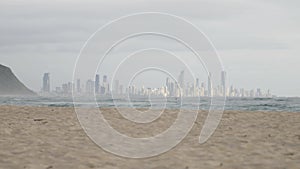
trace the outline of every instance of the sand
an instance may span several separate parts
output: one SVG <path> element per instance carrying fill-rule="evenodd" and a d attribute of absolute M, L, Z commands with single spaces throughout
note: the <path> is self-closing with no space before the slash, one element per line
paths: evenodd
<path fill-rule="evenodd" d="M 92 168 L 113 169 L 151 169 L 197 169 L 201 168 L 208 169 L 225 168 L 223 169 L 260 168 L 280 169 L 287 168 L 300 169 L 300 113 L 286 112 L 256 112 L 226 111 L 223 116 L 222 120 L 216 131 L 210 139 L 204 144 L 198 144 L 198 138 L 207 112 L 199 112 L 198 118 L 193 128 L 186 138 L 177 146 L 166 153 L 154 157 L 142 159 L 131 159 L 116 156 L 105 151 L 91 141 L 87 136 L 80 126 L 73 108 L 51 107 L 34 107 L 0 106 L 0 168 L 7 169 L 19 168 L 32 169 L 75 169 L 79 168 L 86 169 Z M 168 127 L 176 117 L 176 111 L 167 110 L 161 118 L 153 124 L 145 125 L 137 125 L 125 120 L 113 109 L 104 109 L 103 111 L 106 118 L 111 122 L 113 127 L 120 131 L 132 136 L 139 137 L 155 135 Z"/>

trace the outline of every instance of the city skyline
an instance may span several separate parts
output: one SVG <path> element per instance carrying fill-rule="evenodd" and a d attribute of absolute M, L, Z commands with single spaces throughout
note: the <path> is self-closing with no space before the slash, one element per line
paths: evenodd
<path fill-rule="evenodd" d="M 126 87 L 117 79 L 115 79 L 110 85 L 107 75 L 103 75 L 101 80 L 100 74 L 96 74 L 94 79 L 88 79 L 85 83 L 81 83 L 81 79 L 76 79 L 76 83 L 72 82 L 63 83 L 61 87 L 58 86 L 54 89 L 50 90 L 50 73 L 45 73 L 43 77 L 43 86 L 40 92 L 45 94 L 49 93 L 53 93 L 58 94 L 67 95 L 71 94 L 73 89 L 74 94 L 95 94 L 100 96 L 117 95 L 147 96 L 149 95 L 169 97 L 200 97 L 198 96 L 205 97 L 219 96 L 234 97 L 272 97 L 276 96 L 272 94 L 269 89 L 254 88 L 249 90 L 242 88 L 237 88 L 232 85 L 228 86 L 226 84 L 226 72 L 222 70 L 221 75 L 220 83 L 214 87 L 212 86 L 211 81 L 212 74 L 208 73 L 207 82 L 200 82 L 199 78 L 196 78 L 194 82 L 185 82 L 184 75 L 184 69 L 179 73 L 177 81 L 171 80 L 169 76 L 165 78 L 165 84 L 160 86 L 156 86 L 134 85 L 130 85 Z"/>

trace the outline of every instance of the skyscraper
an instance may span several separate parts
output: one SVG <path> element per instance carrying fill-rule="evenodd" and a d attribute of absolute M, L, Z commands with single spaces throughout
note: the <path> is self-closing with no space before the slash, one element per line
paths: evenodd
<path fill-rule="evenodd" d="M 109 84 L 107 82 L 107 77 L 105 74 L 103 77 L 103 84 L 102 84 L 100 93 L 103 94 L 108 94 L 109 86 Z"/>
<path fill-rule="evenodd" d="M 178 85 L 179 89 L 177 90 L 179 90 L 177 94 L 179 96 L 183 96 L 185 91 L 184 90 L 184 73 L 183 69 L 180 73 L 179 77 L 178 78 Z"/>
<path fill-rule="evenodd" d="M 209 71 L 208 78 L 208 95 L 209 97 L 213 96 L 213 92 L 212 87 L 211 78 L 212 76 L 210 72 Z"/>
<path fill-rule="evenodd" d="M 122 95 L 123 93 L 123 85 L 120 85 L 119 90 L 119 94 Z"/>
<path fill-rule="evenodd" d="M 94 84 L 96 83 L 90 79 L 86 82 L 86 92 L 87 94 L 91 94 L 95 91 L 94 87 L 95 88 Z"/>
<path fill-rule="evenodd" d="M 170 94 L 171 93 L 170 88 L 170 80 L 168 76 L 166 79 L 166 83 L 167 93 Z"/>
<path fill-rule="evenodd" d="M 200 87 L 199 84 L 200 86 L 199 82 L 199 78 L 196 78 L 196 88 L 198 88 Z"/>
<path fill-rule="evenodd" d="M 43 92 L 50 92 L 50 74 L 48 73 L 44 73 L 43 80 Z"/>
<path fill-rule="evenodd" d="M 96 74 L 95 79 L 95 93 L 99 93 L 100 85 L 100 79 L 99 74 Z"/>
<path fill-rule="evenodd" d="M 184 71 L 181 71 L 179 76 L 178 79 L 179 86 L 183 89 L 184 87 Z"/>
<path fill-rule="evenodd" d="M 169 88 L 170 94 L 170 96 L 175 96 L 175 91 L 174 93 L 175 89 L 175 86 L 173 82 L 171 82 L 170 85 L 170 90 Z"/>
<path fill-rule="evenodd" d="M 166 86 L 168 87 L 170 82 L 169 77 L 167 77 L 166 80 Z"/>
<path fill-rule="evenodd" d="M 223 71 L 221 73 L 221 87 L 223 96 L 226 96 L 226 73 L 227 72 Z"/>
<path fill-rule="evenodd" d="M 76 83 L 77 87 L 76 85 L 77 89 L 77 92 L 80 93 L 81 91 L 81 84 L 80 79 L 77 79 L 77 85 Z"/>

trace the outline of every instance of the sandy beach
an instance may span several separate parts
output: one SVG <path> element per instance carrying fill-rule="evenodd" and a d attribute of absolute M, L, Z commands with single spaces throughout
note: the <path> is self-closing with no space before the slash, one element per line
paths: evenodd
<path fill-rule="evenodd" d="M 73 108 L 53 107 L 30 107 L 8 106 L 0 106 L 0 168 L 7 169 L 71 169 L 75 169 L 79 168 L 84 169 L 92 168 L 111 169 L 170 169 L 196 169 L 203 168 L 207 169 L 212 168 L 239 169 L 243 168 L 298 169 L 300 166 L 300 113 L 286 112 L 257 112 L 225 111 L 221 122 L 213 136 L 204 144 L 199 145 L 198 140 L 200 131 L 206 116 L 207 112 L 199 112 L 198 118 L 193 128 L 186 138 L 177 146 L 166 153 L 151 158 L 139 159 L 132 159 L 119 157 L 104 151 L 90 140 L 80 126 Z M 125 120 L 113 109 L 108 108 L 103 110 L 105 116 L 111 123 L 114 128 L 119 131 L 135 137 L 141 137 L 155 135 L 166 129 L 176 117 L 177 111 L 167 110 L 160 119 L 152 124 L 140 125 L 129 122 Z"/>

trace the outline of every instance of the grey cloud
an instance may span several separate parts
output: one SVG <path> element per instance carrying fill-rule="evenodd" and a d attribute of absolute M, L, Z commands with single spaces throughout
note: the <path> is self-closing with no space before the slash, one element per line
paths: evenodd
<path fill-rule="evenodd" d="M 137 12 L 153 11 L 169 13 L 184 17 L 198 26 L 212 41 L 222 53 L 233 50 L 238 50 L 247 53 L 247 58 L 254 57 L 248 53 L 255 51 L 255 55 L 265 55 L 260 51 L 272 51 L 267 55 L 275 54 L 279 51 L 287 51 L 281 55 L 283 57 L 299 55 L 299 51 L 300 37 L 298 28 L 300 24 L 298 20 L 300 13 L 298 9 L 300 1 L 296 0 L 281 1 L 277 0 L 252 1 L 232 0 L 221 1 L 217 0 L 189 0 L 185 1 L 181 0 L 167 0 L 163 1 L 159 0 L 139 0 L 121 1 L 117 0 L 103 1 L 94 0 L 92 1 L 81 1 L 77 0 L 69 1 L 65 0 L 61 1 L 48 1 L 34 0 L 24 1 L 4 0 L 0 2 L 0 62 L 11 66 L 23 81 L 37 91 L 40 85 L 40 74 L 45 71 L 51 71 L 53 78 L 53 86 L 60 85 L 64 79 L 69 79 L 77 55 L 81 47 L 90 35 L 101 26 L 108 22 L 121 16 Z M 279 81 L 278 86 L 274 85 L 277 91 L 284 93 Z M 238 65 L 241 66 L 237 69 L 242 69 L 244 64 L 243 60 L 239 60 Z M 34 70 L 23 70 L 27 67 L 34 67 Z M 299 63 L 296 57 L 293 57 L 294 63 Z M 241 75 L 237 80 L 245 81 Z M 230 58 L 226 63 L 235 62 Z M 288 52 L 293 49 L 294 53 Z"/>

